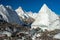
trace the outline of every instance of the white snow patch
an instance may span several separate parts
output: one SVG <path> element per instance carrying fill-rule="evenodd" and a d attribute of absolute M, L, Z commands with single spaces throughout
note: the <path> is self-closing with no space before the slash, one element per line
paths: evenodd
<path fill-rule="evenodd" d="M 60 39 L 60 33 L 59 33 L 57 34 L 52 38 Z"/>

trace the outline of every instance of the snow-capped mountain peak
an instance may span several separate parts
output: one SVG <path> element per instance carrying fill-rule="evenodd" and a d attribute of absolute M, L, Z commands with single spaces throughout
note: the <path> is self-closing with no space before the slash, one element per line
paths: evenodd
<path fill-rule="evenodd" d="M 16 13 L 20 13 L 18 15 L 24 14 L 24 12 L 22 8 L 20 7 L 14 11 L 18 12 Z"/>
<path fill-rule="evenodd" d="M 21 22 L 19 18 L 19 17 L 15 11 L 11 9 L 10 9 L 9 5 L 8 7 L 1 5 L 0 6 L 0 17 L 3 17 L 1 18 L 7 22 L 12 23 L 23 24 L 22 20 Z"/>
<path fill-rule="evenodd" d="M 47 12 L 49 9 L 47 5 L 45 4 L 44 3 L 39 12 L 39 13 L 42 12 Z"/>
<path fill-rule="evenodd" d="M 4 9 L 3 10 L 5 11 L 6 10 L 4 6 L 1 4 L 0 6 L 0 10 Z"/>
<path fill-rule="evenodd" d="M 9 5 L 6 6 L 6 7 L 12 10 L 12 7 Z"/>
<path fill-rule="evenodd" d="M 25 17 L 23 17 L 28 15 L 23 11 L 23 10 L 20 6 L 19 8 L 15 10 L 19 16 L 20 18 L 21 16 L 24 20 Z"/>
<path fill-rule="evenodd" d="M 0 6 L 1 7 L 3 7 L 2 3 Z"/>
<path fill-rule="evenodd" d="M 45 27 L 43 26 L 47 27 L 45 29 L 47 28 L 51 30 L 56 29 L 60 28 L 59 27 L 59 16 L 54 12 L 50 9 L 48 8 L 46 4 L 44 4 L 41 8 L 39 12 L 35 21 L 33 22 L 31 27 L 33 28 L 42 27 L 42 26 Z"/>

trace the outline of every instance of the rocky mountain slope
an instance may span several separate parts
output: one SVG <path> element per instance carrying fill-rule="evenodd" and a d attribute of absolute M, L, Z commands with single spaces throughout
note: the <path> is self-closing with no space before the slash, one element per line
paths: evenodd
<path fill-rule="evenodd" d="M 15 11 L 13 10 L 11 10 L 13 9 L 8 6 L 4 7 L 6 6 L 0 5 L 0 15 L 1 19 L 2 19 L 10 23 L 15 23 L 20 24 L 24 23 L 19 19 L 19 17 Z"/>

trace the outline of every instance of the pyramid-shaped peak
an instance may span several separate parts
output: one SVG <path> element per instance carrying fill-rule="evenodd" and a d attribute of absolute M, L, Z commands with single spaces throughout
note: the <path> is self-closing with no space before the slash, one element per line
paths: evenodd
<path fill-rule="evenodd" d="M 47 5 L 45 4 L 43 4 L 43 7 L 47 7 Z"/>
<path fill-rule="evenodd" d="M 42 5 L 41 9 L 44 8 L 44 9 L 49 7 L 45 4 L 43 4 L 43 7 Z"/>
<path fill-rule="evenodd" d="M 22 9 L 22 7 L 18 7 L 18 9 Z"/>
<path fill-rule="evenodd" d="M 18 10 L 19 10 L 23 11 L 22 7 L 18 7 L 17 11 Z"/>
<path fill-rule="evenodd" d="M 49 10 L 48 6 L 45 4 L 44 3 L 39 12 L 39 13 L 42 12 L 47 12 L 45 11 Z"/>
<path fill-rule="evenodd" d="M 22 7 L 19 7 L 15 10 L 22 10 Z"/>

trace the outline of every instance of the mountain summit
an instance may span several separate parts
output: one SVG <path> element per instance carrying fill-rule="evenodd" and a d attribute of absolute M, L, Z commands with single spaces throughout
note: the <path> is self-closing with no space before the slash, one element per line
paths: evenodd
<path fill-rule="evenodd" d="M 19 14 L 17 15 L 21 15 L 25 13 L 24 12 L 22 8 L 20 7 L 18 7 L 15 11 Z"/>
<path fill-rule="evenodd" d="M 40 10 L 39 12 L 48 12 L 46 11 L 50 10 L 46 4 L 43 4 L 43 5 Z"/>
<path fill-rule="evenodd" d="M 48 8 L 46 4 L 44 4 L 41 8 L 38 14 L 37 14 L 37 17 L 36 20 L 32 23 L 31 28 L 37 28 L 37 27 L 42 27 L 43 26 L 43 27 L 47 27 L 45 29 L 49 28 L 48 29 L 51 29 L 52 30 L 53 27 L 55 29 L 55 28 L 59 28 L 59 16 L 55 14 L 57 14 L 52 11 L 52 10 Z M 51 28 L 50 28 L 51 25 Z M 44 29 L 44 28 L 43 28 Z"/>

